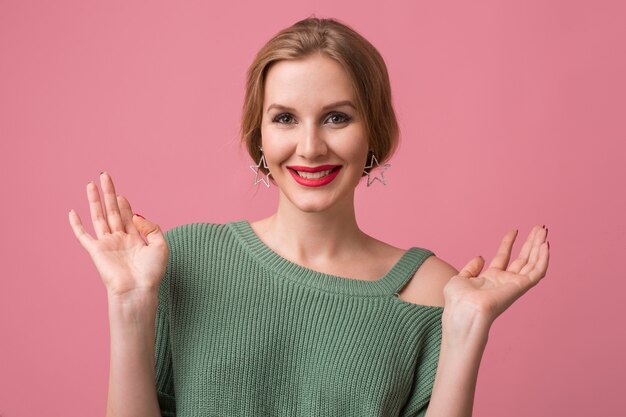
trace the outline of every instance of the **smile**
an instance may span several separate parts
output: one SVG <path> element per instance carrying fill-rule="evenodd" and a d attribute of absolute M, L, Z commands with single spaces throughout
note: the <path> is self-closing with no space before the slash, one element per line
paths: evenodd
<path fill-rule="evenodd" d="M 338 174 L 342 166 L 340 165 L 324 165 L 316 167 L 292 166 L 288 166 L 287 168 L 294 179 L 298 184 L 309 187 L 320 187 L 329 184 Z"/>

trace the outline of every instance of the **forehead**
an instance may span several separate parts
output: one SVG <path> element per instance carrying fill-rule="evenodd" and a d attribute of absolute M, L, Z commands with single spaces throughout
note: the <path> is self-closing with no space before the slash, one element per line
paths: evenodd
<path fill-rule="evenodd" d="M 294 60 L 284 60 L 274 63 L 270 68 L 266 76 L 264 90 L 264 110 L 273 103 L 296 108 L 301 107 L 321 107 L 329 103 L 347 100 L 351 100 L 354 104 L 354 93 L 351 80 L 348 74 L 338 62 L 326 56 L 319 54 L 315 54 L 305 58 Z"/>

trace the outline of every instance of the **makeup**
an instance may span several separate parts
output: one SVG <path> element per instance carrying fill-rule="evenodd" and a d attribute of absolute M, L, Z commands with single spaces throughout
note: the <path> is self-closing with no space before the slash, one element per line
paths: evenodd
<path fill-rule="evenodd" d="M 296 182 L 301 185 L 309 187 L 318 187 L 326 185 L 333 181 L 338 174 L 342 166 L 340 165 L 324 165 L 315 167 L 295 166 L 287 166 L 290 173 Z"/>

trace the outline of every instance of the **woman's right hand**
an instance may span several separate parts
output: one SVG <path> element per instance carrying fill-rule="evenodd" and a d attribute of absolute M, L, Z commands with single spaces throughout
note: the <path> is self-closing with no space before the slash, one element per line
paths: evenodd
<path fill-rule="evenodd" d="M 169 253 L 169 249 L 159 226 L 133 213 L 130 205 L 127 199 L 116 194 L 112 178 L 104 171 L 100 176 L 104 202 L 104 212 L 98 188 L 92 181 L 87 184 L 87 196 L 96 239 L 86 232 L 78 215 L 73 209 L 69 213 L 69 221 L 76 237 L 91 257 L 110 295 L 124 300 L 141 299 L 147 295 L 153 297 L 157 295 L 159 283 L 164 276 Z"/>

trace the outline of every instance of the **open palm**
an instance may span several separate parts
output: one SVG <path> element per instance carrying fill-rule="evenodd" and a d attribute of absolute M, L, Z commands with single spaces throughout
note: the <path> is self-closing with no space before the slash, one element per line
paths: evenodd
<path fill-rule="evenodd" d="M 476 258 L 469 262 L 458 274 L 449 281 L 444 290 L 446 306 L 451 305 L 461 305 L 469 307 L 486 315 L 489 320 L 493 321 L 515 301 L 536 284 L 544 277 L 548 266 L 549 254 L 549 246 L 546 240 L 547 234 L 547 228 L 540 226 L 535 226 L 531 231 L 521 249 L 518 257 L 509 264 L 513 244 L 517 235 L 517 231 L 511 231 L 505 235 L 495 256 L 486 270 L 481 272 L 484 265 L 482 258 Z"/>
<path fill-rule="evenodd" d="M 96 185 L 91 182 L 87 185 L 87 196 L 96 239 L 86 232 L 77 213 L 71 210 L 69 214 L 69 220 L 75 235 L 91 257 L 108 291 L 116 295 L 127 295 L 136 291 L 155 292 L 165 271 L 168 255 L 168 246 L 158 226 L 138 216 L 134 216 L 129 202 L 122 196 L 117 196 L 111 177 L 105 171 L 100 177 L 104 200 L 105 211 Z"/>

